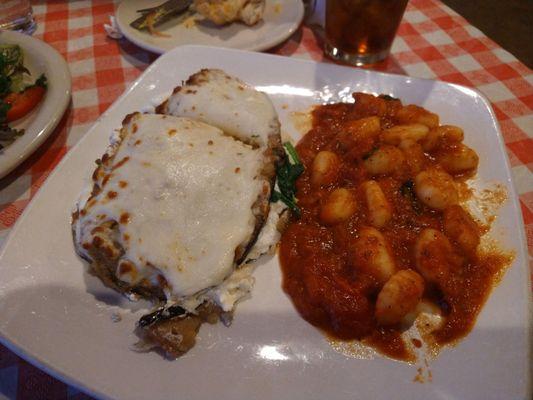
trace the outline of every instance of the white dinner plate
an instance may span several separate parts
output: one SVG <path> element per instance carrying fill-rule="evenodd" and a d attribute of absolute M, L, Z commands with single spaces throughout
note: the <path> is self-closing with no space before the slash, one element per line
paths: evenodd
<path fill-rule="evenodd" d="M 41 103 L 26 116 L 21 119 L 9 124 L 13 128 L 26 130 L 24 134 L 0 152 L 0 178 L 6 175 L 22 162 L 38 148 L 53 131 L 60 121 L 70 101 L 71 85 L 70 71 L 64 59 L 55 49 L 42 41 L 30 36 L 10 31 L 0 31 L 0 44 L 17 44 L 22 48 L 24 55 L 24 65 L 31 73 L 32 80 L 38 78 L 43 72 L 48 80 L 48 89 Z"/>
<path fill-rule="evenodd" d="M 129 0 L 121 2 L 116 13 L 116 19 L 121 31 L 128 40 L 145 49 L 160 54 L 182 45 L 205 45 L 255 51 L 260 51 L 268 49 L 282 42 L 291 36 L 298 28 L 304 16 L 304 8 L 301 0 L 266 0 L 265 10 L 263 20 L 252 26 L 247 26 L 242 23 L 233 23 L 220 27 L 208 22 L 192 21 L 197 18 L 189 15 L 171 20 L 156 28 L 166 36 L 151 35 L 145 31 L 138 31 L 129 25 L 141 15 L 136 10 L 152 7 L 161 4 L 162 0 Z"/>
<path fill-rule="evenodd" d="M 43 186 L 12 231 L 0 256 L 0 336 L 2 342 L 26 359 L 58 377 L 97 397 L 121 399 L 376 399 L 527 399 L 529 394 L 529 356 L 530 290 L 522 220 L 499 128 L 488 102 L 476 91 L 456 85 L 262 54 L 199 46 L 185 46 L 163 55 L 107 110 L 78 144 L 69 152 Z M 102 154 L 113 130 L 120 126 L 125 115 L 160 101 L 193 72 L 210 67 L 221 68 L 270 95 L 280 116 L 283 133 L 298 139 L 299 134 L 292 124 L 291 112 L 304 110 L 313 104 L 349 99 L 352 91 L 390 94 L 409 103 L 419 104 L 439 114 L 442 122 L 462 126 L 466 133 L 466 142 L 478 152 L 481 159 L 478 173 L 472 184 L 479 188 L 497 181 L 506 187 L 510 197 L 499 210 L 492 232 L 504 248 L 514 249 L 517 257 L 486 303 L 472 332 L 454 348 L 446 348 L 427 368 L 421 360 L 416 366 L 376 356 L 372 359 L 356 359 L 336 352 L 320 332 L 300 317 L 281 288 L 281 277 L 277 257 L 262 261 L 255 274 L 256 284 L 251 298 L 239 305 L 232 326 L 206 325 L 201 328 L 196 347 L 179 360 L 169 361 L 154 353 L 136 353 L 128 348 L 137 340 L 132 331 L 139 314 L 139 307 L 127 302 L 84 272 L 84 265 L 74 252 L 70 226 L 70 212 L 94 167 L 94 160 Z M 423 384 L 412 382 L 421 367 L 433 379 Z M 116 312 L 122 317 L 120 322 L 111 321 Z"/>

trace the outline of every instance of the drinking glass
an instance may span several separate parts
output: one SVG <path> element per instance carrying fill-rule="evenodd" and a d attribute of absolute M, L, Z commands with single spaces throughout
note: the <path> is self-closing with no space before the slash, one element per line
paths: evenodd
<path fill-rule="evenodd" d="M 33 15 L 33 11 L 29 0 L 0 0 L 0 29 L 14 30 L 25 33 L 30 34 L 34 32 L 36 28 L 36 24 Z"/>
<path fill-rule="evenodd" d="M 339 61 L 358 66 L 375 63 L 381 61 L 387 57 L 407 4 L 408 0 L 326 0 L 326 34 L 325 53 L 330 57 Z"/>

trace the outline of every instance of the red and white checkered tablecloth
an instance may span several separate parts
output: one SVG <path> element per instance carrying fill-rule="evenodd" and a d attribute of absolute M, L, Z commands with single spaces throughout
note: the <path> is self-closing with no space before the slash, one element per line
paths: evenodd
<path fill-rule="evenodd" d="M 519 194 L 529 248 L 529 265 L 533 269 L 533 72 L 453 11 L 436 0 L 411 0 L 401 25 L 389 59 L 376 69 L 417 77 L 443 80 L 476 88 L 489 98 L 500 122 L 512 168 L 513 177 Z M 58 162 L 85 133 L 98 116 L 157 58 L 123 39 L 116 41 L 106 36 L 103 26 L 114 13 L 117 1 L 107 0 L 47 1 L 41 0 L 33 3 L 38 26 L 35 36 L 55 47 L 66 59 L 71 69 L 73 89 L 72 102 L 58 128 L 38 151 L 6 178 L 0 180 L 0 244 L 26 206 Z M 22 360 L 0 345 L 0 399 L 89 399 L 90 397 L 56 380 Z M 321 29 L 311 24 L 303 27 L 287 41 L 270 51 L 279 55 L 325 61 L 321 48 Z"/>

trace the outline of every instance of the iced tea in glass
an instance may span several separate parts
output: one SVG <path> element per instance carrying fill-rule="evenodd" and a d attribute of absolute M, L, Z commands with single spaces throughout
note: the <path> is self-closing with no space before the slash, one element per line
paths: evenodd
<path fill-rule="evenodd" d="M 336 60 L 355 65 L 362 65 L 374 63 L 385 59 L 388 55 L 394 38 L 407 4 L 408 0 L 326 0 L 326 39 L 325 50 L 326 54 Z"/>

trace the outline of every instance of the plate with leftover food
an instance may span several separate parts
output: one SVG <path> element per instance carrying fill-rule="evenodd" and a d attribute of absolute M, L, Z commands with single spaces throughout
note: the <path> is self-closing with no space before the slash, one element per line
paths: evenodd
<path fill-rule="evenodd" d="M 453 398 L 529 398 L 530 289 L 521 216 L 497 122 L 487 101 L 476 91 L 452 84 L 228 49 L 186 45 L 163 55 L 110 107 L 57 167 L 13 229 L 0 256 L 0 335 L 2 342 L 35 365 L 93 395 L 105 398 L 187 397 L 322 398 L 377 398 L 404 397 L 422 399 L 443 395 Z M 271 66 L 268 76 L 255 73 L 265 62 Z"/>
<path fill-rule="evenodd" d="M 41 145 L 58 124 L 70 100 L 70 73 L 66 62 L 56 50 L 40 40 L 16 32 L 2 31 L 0 35 L 0 178 L 6 175 Z"/>
<path fill-rule="evenodd" d="M 165 2 L 157 0 L 121 1 L 116 13 L 116 20 L 121 31 L 128 40 L 145 49 L 160 54 L 184 44 L 205 45 L 255 51 L 266 50 L 284 41 L 296 31 L 303 19 L 304 9 L 301 0 L 174 0 Z"/>

